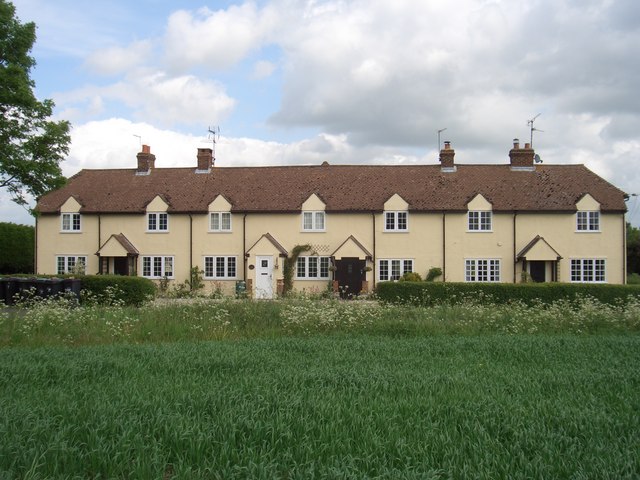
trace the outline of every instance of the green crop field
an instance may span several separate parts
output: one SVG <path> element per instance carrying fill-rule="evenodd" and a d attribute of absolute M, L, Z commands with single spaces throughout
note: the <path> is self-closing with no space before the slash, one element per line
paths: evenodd
<path fill-rule="evenodd" d="M 554 329 L 531 311 L 517 315 L 498 308 L 484 311 L 484 322 L 472 316 L 483 313 L 478 305 L 459 305 L 451 310 L 400 308 L 341 302 L 323 304 L 304 302 L 249 302 L 158 306 L 132 310 L 117 307 L 67 310 L 66 320 L 52 309 L 3 313 L 0 323 L 0 429 L 0 478 L 222 478 L 428 478 L 638 478 L 640 471 L 640 339 L 637 332 L 638 312 L 631 307 L 617 312 L 582 305 L 582 323 L 566 310 Z"/>

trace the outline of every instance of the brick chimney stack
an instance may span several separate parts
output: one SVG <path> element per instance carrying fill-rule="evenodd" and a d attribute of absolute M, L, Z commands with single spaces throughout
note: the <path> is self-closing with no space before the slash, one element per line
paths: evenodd
<path fill-rule="evenodd" d="M 451 147 L 451 143 L 448 141 L 444 141 L 444 148 L 440 151 L 440 155 L 439 159 L 441 163 L 441 171 L 446 172 L 454 172 L 456 169 L 454 162 L 455 151 Z"/>
<path fill-rule="evenodd" d="M 213 156 L 213 152 L 211 148 L 198 148 L 197 157 L 197 166 L 196 173 L 208 173 L 214 165 L 215 159 Z"/>
<path fill-rule="evenodd" d="M 531 170 L 535 169 L 534 160 L 535 152 L 530 143 L 525 143 L 524 148 L 520 148 L 519 141 L 518 139 L 514 139 L 513 149 L 511 149 L 509 153 L 511 169 L 527 170 Z"/>
<path fill-rule="evenodd" d="M 149 145 L 142 145 L 142 151 L 137 154 L 137 162 L 138 164 L 136 174 L 139 175 L 148 175 L 155 166 L 155 155 L 151 154 Z"/>

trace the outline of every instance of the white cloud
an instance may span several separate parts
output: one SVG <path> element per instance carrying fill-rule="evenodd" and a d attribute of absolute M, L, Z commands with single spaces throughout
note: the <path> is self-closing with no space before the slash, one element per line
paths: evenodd
<path fill-rule="evenodd" d="M 213 11 L 203 8 L 194 13 L 183 10 L 174 13 L 169 17 L 165 39 L 166 58 L 171 69 L 183 70 L 195 65 L 203 66 L 216 70 L 223 70 L 239 62 L 249 53 L 260 46 L 266 34 L 272 30 L 274 15 L 271 9 L 259 10 L 254 3 L 244 3 L 240 6 L 232 5 L 228 9 Z"/>
<path fill-rule="evenodd" d="M 91 71 L 103 75 L 113 75 L 126 73 L 148 62 L 152 51 L 152 43 L 149 39 L 135 42 L 125 47 L 113 46 L 97 50 L 88 55 L 85 61 L 85 65 Z"/>
<path fill-rule="evenodd" d="M 227 95 L 223 86 L 215 81 L 204 79 L 191 75 L 172 77 L 163 72 L 153 72 L 140 69 L 116 83 L 106 86 L 90 86 L 57 95 L 56 102 L 64 114 L 63 118 L 82 122 L 97 113 L 97 109 L 103 110 L 105 100 L 121 103 L 132 110 L 132 116 L 138 120 L 150 122 L 161 126 L 194 125 L 202 126 L 212 122 L 219 123 L 229 115 L 235 106 L 235 100 Z"/>
<path fill-rule="evenodd" d="M 276 65 L 270 61 L 262 60 L 257 62 L 254 66 L 252 77 L 257 80 L 265 78 L 271 76 L 276 69 Z"/>

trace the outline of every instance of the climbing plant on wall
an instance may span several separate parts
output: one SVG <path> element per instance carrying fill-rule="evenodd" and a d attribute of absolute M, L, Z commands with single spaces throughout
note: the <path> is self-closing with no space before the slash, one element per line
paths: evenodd
<path fill-rule="evenodd" d="M 311 250 L 311 245 L 307 244 L 303 245 L 296 245 L 291 251 L 289 257 L 285 258 L 284 262 L 283 279 L 283 295 L 287 295 L 291 291 L 293 287 L 293 282 L 294 270 L 297 264 L 297 260 L 301 253 Z"/>

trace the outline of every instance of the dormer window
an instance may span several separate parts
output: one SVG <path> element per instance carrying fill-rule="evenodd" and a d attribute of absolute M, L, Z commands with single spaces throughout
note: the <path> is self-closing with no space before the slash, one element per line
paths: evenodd
<path fill-rule="evenodd" d="M 231 212 L 210 212 L 210 232 L 231 232 Z"/>
<path fill-rule="evenodd" d="M 314 211 L 310 212 L 303 212 L 303 219 L 302 230 L 307 232 L 320 231 L 325 231 L 325 212 L 321 211 Z"/>
<path fill-rule="evenodd" d="M 388 232 L 404 232 L 408 231 L 408 212 L 404 211 L 386 211 L 385 214 L 385 226 L 384 230 Z"/>
<path fill-rule="evenodd" d="M 478 231 L 492 231 L 492 211 L 468 211 L 468 230 L 473 232 Z"/>
<path fill-rule="evenodd" d="M 78 213 L 63 213 L 61 217 L 61 230 L 64 232 L 81 232 L 81 215 Z"/>
<path fill-rule="evenodd" d="M 168 213 L 147 213 L 147 232 L 168 232 Z"/>
<path fill-rule="evenodd" d="M 600 232 L 600 211 L 578 211 L 576 218 L 576 228 L 578 232 Z"/>

